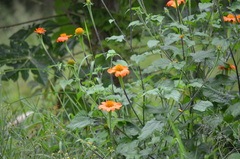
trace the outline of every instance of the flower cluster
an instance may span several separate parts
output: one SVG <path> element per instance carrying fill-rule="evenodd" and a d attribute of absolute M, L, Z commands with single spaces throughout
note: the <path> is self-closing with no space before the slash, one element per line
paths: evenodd
<path fill-rule="evenodd" d="M 226 16 L 223 16 L 223 20 L 226 21 L 232 22 L 233 23 L 240 22 L 240 15 L 234 16 L 236 15 L 230 14 Z"/>
<path fill-rule="evenodd" d="M 175 0 L 171 0 L 167 2 L 166 6 L 170 6 L 176 8 L 176 5 Z M 182 3 L 186 3 L 185 0 L 177 0 L 177 4 L 178 6 Z"/>

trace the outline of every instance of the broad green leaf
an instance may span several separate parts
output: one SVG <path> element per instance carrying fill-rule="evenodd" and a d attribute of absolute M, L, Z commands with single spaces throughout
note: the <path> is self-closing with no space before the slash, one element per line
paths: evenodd
<path fill-rule="evenodd" d="M 86 95 L 91 95 L 91 94 L 104 92 L 105 89 L 104 88 L 102 85 L 103 84 L 97 84 L 99 85 L 95 85 L 93 86 L 88 88 L 86 93 L 88 94 Z"/>
<path fill-rule="evenodd" d="M 134 140 L 136 141 L 133 141 L 129 143 L 122 143 L 118 144 L 117 149 L 116 147 L 116 152 L 123 155 L 128 159 L 140 158 L 138 156 L 138 148 L 139 150 L 138 143 L 140 141 Z"/>
<path fill-rule="evenodd" d="M 169 33 L 165 39 L 164 42 L 165 40 L 165 45 L 170 45 L 175 42 L 180 40 L 180 35 L 178 34 L 173 33 Z"/>
<path fill-rule="evenodd" d="M 118 64 L 125 66 L 128 66 L 127 62 L 123 60 L 119 60 L 111 62 L 115 65 L 119 65 Z"/>
<path fill-rule="evenodd" d="M 195 53 L 190 53 L 190 56 L 192 56 L 193 61 L 198 62 L 202 62 L 206 59 L 212 58 L 216 56 L 214 55 L 216 55 L 214 50 L 210 49 L 212 50 L 202 51 L 198 51 Z"/>
<path fill-rule="evenodd" d="M 202 11 L 208 8 L 213 6 L 213 3 L 200 3 L 198 4 L 199 6 L 200 11 Z"/>
<path fill-rule="evenodd" d="M 220 48 L 222 51 L 226 51 L 229 47 L 230 46 L 230 42 L 228 40 L 221 38 L 221 39 L 217 37 L 215 37 L 212 41 L 212 45 L 216 46 L 217 47 L 221 46 L 220 47 Z"/>
<path fill-rule="evenodd" d="M 152 120 L 148 121 L 144 127 L 142 128 L 140 136 L 138 138 L 139 140 L 143 140 L 150 136 L 155 132 L 153 131 L 157 131 L 161 132 L 163 128 L 164 125 L 165 124 L 160 121 L 157 121 L 154 117 Z"/>
<path fill-rule="evenodd" d="M 229 9 L 233 12 L 237 11 L 235 10 L 240 10 L 240 1 L 235 1 L 235 3 L 234 1 L 230 7 L 226 7 Z"/>
<path fill-rule="evenodd" d="M 117 55 L 119 56 L 121 56 L 114 51 L 116 50 L 108 50 L 106 59 L 110 58 L 108 57 L 113 57 Z"/>
<path fill-rule="evenodd" d="M 214 114 L 216 115 L 209 116 L 207 120 L 206 119 L 205 124 L 209 126 L 213 129 L 217 128 L 223 121 L 223 116 L 220 114 Z"/>
<path fill-rule="evenodd" d="M 31 58 L 30 60 L 33 65 L 40 70 L 32 70 L 33 74 L 37 75 L 35 77 L 35 78 L 37 81 L 45 85 L 47 84 L 48 78 L 48 74 L 45 72 L 42 71 L 46 68 L 46 65 L 40 62 L 34 58 Z"/>
<path fill-rule="evenodd" d="M 240 115 L 240 102 L 236 103 L 234 105 L 230 105 L 228 109 L 226 110 L 226 114 L 230 114 L 234 117 L 236 117 Z"/>
<path fill-rule="evenodd" d="M 85 126 L 92 125 L 94 121 L 94 120 L 87 116 L 87 112 L 83 110 L 82 110 L 77 114 L 76 114 L 73 120 L 71 120 L 69 125 L 67 125 L 67 128 L 69 128 L 73 130 L 78 129 L 84 128 Z"/>
<path fill-rule="evenodd" d="M 149 40 L 147 43 L 147 44 L 149 48 L 156 47 L 160 41 L 156 40 Z"/>
<path fill-rule="evenodd" d="M 188 83 L 187 87 L 198 87 L 198 88 L 202 87 L 202 83 L 197 82 L 193 82 L 189 84 Z"/>
<path fill-rule="evenodd" d="M 151 15 L 151 20 L 155 20 L 159 22 L 159 23 L 163 23 L 162 22 L 165 17 L 160 15 L 153 15 L 152 17 Z"/>
<path fill-rule="evenodd" d="M 201 111 L 201 112 L 205 111 L 208 107 L 212 107 L 214 105 L 209 101 L 201 101 L 197 103 L 196 103 L 193 108 L 195 110 Z"/>
<path fill-rule="evenodd" d="M 182 95 L 178 92 L 180 91 L 174 90 L 173 89 L 170 93 L 166 94 L 164 94 L 164 96 L 165 98 L 170 99 L 171 98 L 177 102 L 178 102 L 181 96 Z"/>
<path fill-rule="evenodd" d="M 233 153 L 226 158 L 228 159 L 240 159 L 240 153 Z"/>
<path fill-rule="evenodd" d="M 189 28 L 186 26 L 177 22 L 174 22 L 170 24 L 171 27 L 175 27 L 182 30 L 182 31 L 187 32 L 189 31 Z"/>
<path fill-rule="evenodd" d="M 117 42 L 121 42 L 124 41 L 124 36 L 123 35 L 117 36 L 114 35 L 105 39 L 108 41 L 113 40 Z"/>
<path fill-rule="evenodd" d="M 66 89 L 64 88 L 68 85 L 72 85 L 71 84 L 73 81 L 73 79 L 69 79 L 71 80 L 61 80 L 59 84 L 62 88 L 64 90 Z"/>
<path fill-rule="evenodd" d="M 229 104 L 231 100 L 235 98 L 235 96 L 225 93 L 219 91 L 210 87 L 211 86 L 205 85 L 205 88 L 203 90 L 203 95 L 208 98 L 209 98 L 210 101 L 216 102 L 220 103 Z"/>
<path fill-rule="evenodd" d="M 152 65 L 145 69 L 144 69 L 143 73 L 149 73 L 153 72 L 158 71 L 161 69 L 166 69 L 171 62 L 171 61 L 165 58 L 160 58 L 162 59 L 155 60 L 153 63 L 152 61 Z"/>
<path fill-rule="evenodd" d="M 139 26 L 144 24 L 142 23 L 138 20 L 134 21 L 132 21 L 128 26 L 128 27 L 135 26 Z"/>
<path fill-rule="evenodd" d="M 135 54 L 130 57 L 131 60 L 136 62 L 138 64 L 143 61 L 146 60 L 147 56 L 152 54 L 148 52 L 142 54 L 141 55 L 137 55 Z"/>
<path fill-rule="evenodd" d="M 159 93 L 159 89 L 158 88 L 154 88 L 156 89 L 152 89 L 147 91 L 143 94 L 143 96 L 147 94 L 150 95 L 158 95 Z"/>
<path fill-rule="evenodd" d="M 129 122 L 127 122 L 125 126 L 125 132 L 126 134 L 131 136 L 135 136 L 139 134 L 140 130 L 136 125 Z"/>
<path fill-rule="evenodd" d="M 200 20 L 206 20 L 207 15 L 208 14 L 204 12 L 202 13 L 197 15 L 197 21 Z"/>

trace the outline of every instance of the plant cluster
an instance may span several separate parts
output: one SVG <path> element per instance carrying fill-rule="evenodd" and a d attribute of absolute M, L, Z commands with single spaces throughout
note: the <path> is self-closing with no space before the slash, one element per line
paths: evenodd
<path fill-rule="evenodd" d="M 35 24 L 26 29 L 22 29 L 11 36 L 9 46 L 0 44 L 0 67 L 5 68 L 1 73 L 2 80 L 10 80 L 17 81 L 20 77 L 24 80 L 29 82 L 31 78 L 34 82 L 32 96 L 25 98 L 21 98 L 15 102 L 9 103 L 5 100 L 0 103 L 2 108 L 1 121 L 1 143 L 0 154 L 1 158 L 31 158 L 120 158 L 147 158 L 216 159 L 220 158 L 235 159 L 240 158 L 240 126 L 240 80 L 239 76 L 240 26 L 240 1 L 229 2 L 227 7 L 222 5 L 222 0 L 203 0 L 196 2 L 189 0 L 171 0 L 165 3 L 164 10 L 160 10 L 157 14 L 149 12 L 143 0 L 130 0 L 122 17 L 109 9 L 103 0 L 100 1 L 104 7 L 103 15 L 108 15 L 106 27 L 98 31 L 101 21 L 95 20 L 99 15 L 94 10 L 94 2 L 88 0 L 80 3 L 73 1 L 66 6 L 70 13 L 71 27 L 62 26 L 53 21 L 47 21 L 40 24 Z M 83 10 L 88 13 L 88 20 L 80 21 L 76 27 L 71 24 L 77 24 L 76 15 Z M 30 36 L 37 36 L 40 45 L 33 45 L 26 39 Z M 17 112 L 9 113 L 15 103 L 20 103 L 21 107 Z M 120 23 L 124 16 L 128 23 L 124 25 Z M 56 1 L 57 6 L 63 5 L 60 1 Z"/>

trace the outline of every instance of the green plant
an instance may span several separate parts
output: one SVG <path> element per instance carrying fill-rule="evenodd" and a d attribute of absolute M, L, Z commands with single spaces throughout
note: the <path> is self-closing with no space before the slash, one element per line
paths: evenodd
<path fill-rule="evenodd" d="M 240 82 L 238 69 L 239 59 L 239 25 L 240 19 L 238 13 L 240 0 L 230 3 L 224 8 L 221 1 L 217 0 L 212 1 L 204 0 L 194 4 L 191 0 L 170 0 L 164 10 L 157 14 L 148 11 L 143 0 L 131 1 L 126 13 L 130 14 L 130 22 L 125 26 L 116 20 L 122 20 L 122 16 L 110 11 L 102 0 L 103 12 L 109 15 L 109 24 L 105 24 L 105 29 L 111 26 L 108 31 L 109 36 L 105 40 L 101 39 L 102 35 L 98 30 L 99 19 L 95 19 L 96 14 L 93 9 L 94 3 L 88 0 L 81 5 L 90 16 L 89 20 L 80 21 L 81 27 L 65 26 L 59 28 L 61 32 L 55 31 L 59 26 L 55 23 L 48 21 L 17 32 L 10 37 L 10 46 L 0 45 L 1 52 L 0 59 L 2 66 L 9 68 L 2 71 L 2 79 L 18 81 L 20 72 L 23 79 L 27 81 L 31 75 L 41 88 L 36 90 L 33 95 L 27 98 L 21 98 L 15 102 L 5 104 L 6 100 L 0 104 L 3 109 L 1 121 L 1 143 L 3 147 L 0 152 L 1 158 L 13 158 L 18 155 L 22 158 L 30 157 L 51 158 L 192 158 L 216 159 L 221 158 L 239 158 L 239 148 Z M 14 103 L 20 103 L 23 120 L 11 121 L 18 113 L 8 111 Z M 39 45 L 33 46 L 26 42 L 27 36 L 38 36 Z M 69 2 L 66 6 L 68 10 L 74 10 L 77 3 Z M 110 34 L 115 26 L 120 34 Z M 55 1 L 57 6 L 63 5 L 59 1 Z M 97 39 L 98 49 L 93 43 Z M 72 14 L 72 24 L 76 14 Z M 138 35 L 135 31 L 141 31 Z M 34 150 L 28 148 L 32 146 Z"/>

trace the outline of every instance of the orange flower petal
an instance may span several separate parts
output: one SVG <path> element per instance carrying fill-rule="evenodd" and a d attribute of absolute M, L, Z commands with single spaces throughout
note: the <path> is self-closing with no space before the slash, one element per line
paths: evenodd
<path fill-rule="evenodd" d="M 36 28 L 34 32 L 38 33 L 39 34 L 43 34 L 47 31 L 43 28 Z"/>
<path fill-rule="evenodd" d="M 65 33 L 60 34 L 60 38 L 59 36 L 58 39 L 55 41 L 58 42 L 63 42 L 69 40 L 67 39 L 73 35 L 68 35 Z"/>
<path fill-rule="evenodd" d="M 112 101 L 105 101 L 107 102 L 102 102 L 102 105 L 99 105 L 98 108 L 104 111 L 109 111 L 107 112 L 114 111 L 117 109 L 120 109 L 122 107 L 121 103 L 116 102 Z"/>
<path fill-rule="evenodd" d="M 117 65 L 115 66 L 114 67 L 107 70 L 107 72 L 111 74 L 111 73 L 115 73 L 116 78 L 117 77 L 121 76 L 122 77 L 127 76 L 125 75 L 130 74 L 130 71 L 129 71 L 127 66 Z"/>

